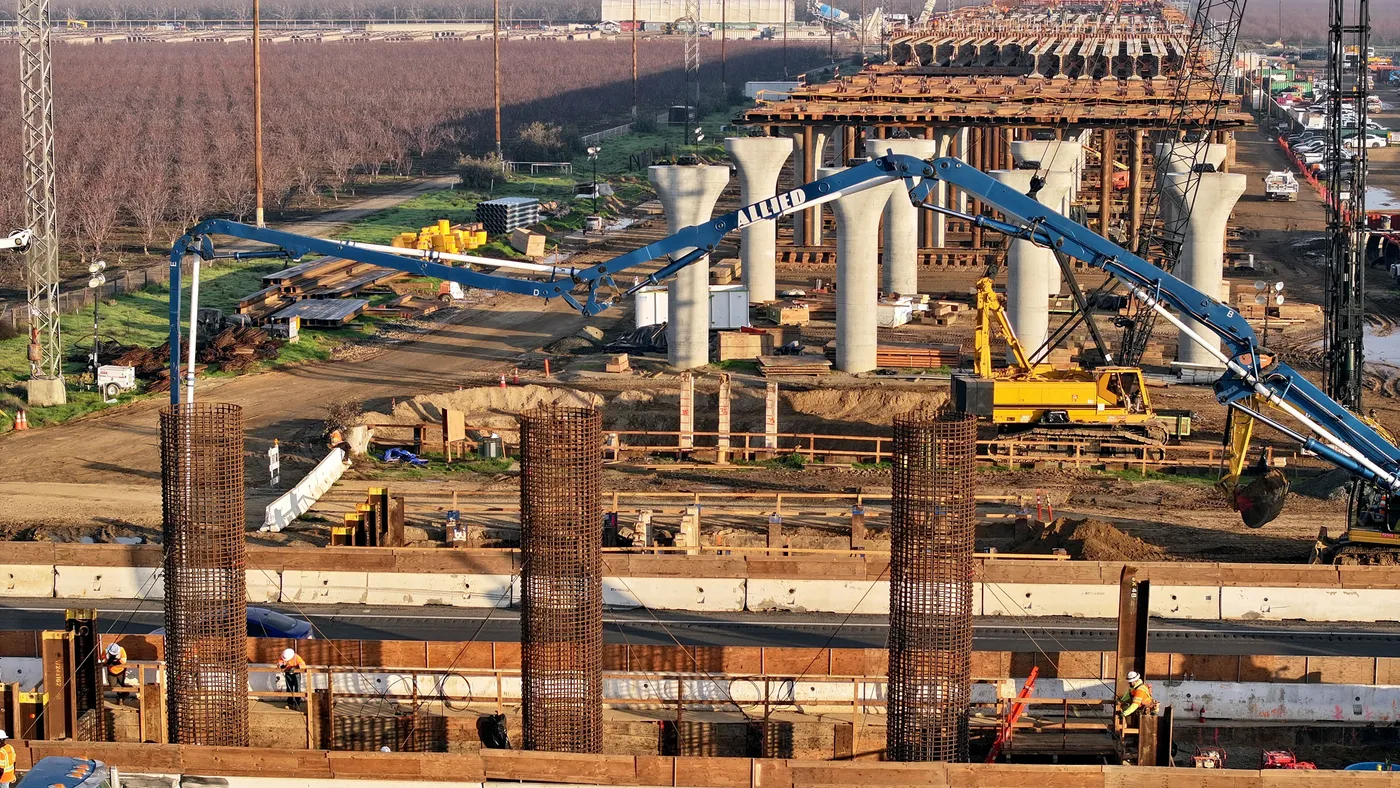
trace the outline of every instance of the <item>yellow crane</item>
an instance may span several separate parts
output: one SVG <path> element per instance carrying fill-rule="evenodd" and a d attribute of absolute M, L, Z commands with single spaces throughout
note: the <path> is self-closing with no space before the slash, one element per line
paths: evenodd
<path fill-rule="evenodd" d="M 1140 368 L 1111 366 L 1088 370 L 1079 368 L 1057 369 L 1050 364 L 1032 363 L 1009 323 L 1000 296 L 994 291 L 992 279 L 984 277 L 976 285 L 977 319 L 974 339 L 973 380 L 991 381 L 991 407 L 978 414 L 1002 431 L 1039 430 L 1052 437 L 1100 439 L 1117 437 L 1142 443 L 1162 444 L 1176 431 L 1175 422 L 1154 413 Z M 994 368 L 992 358 L 992 334 L 998 327 L 1008 346 L 1012 362 L 1005 369 Z"/>

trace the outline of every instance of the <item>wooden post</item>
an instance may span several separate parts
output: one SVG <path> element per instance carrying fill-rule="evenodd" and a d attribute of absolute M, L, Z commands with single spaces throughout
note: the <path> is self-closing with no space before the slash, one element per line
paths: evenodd
<path fill-rule="evenodd" d="M 165 695 L 158 677 L 156 682 L 140 684 L 141 729 L 142 741 L 146 743 L 164 744 L 167 735 L 164 704 Z"/>
<path fill-rule="evenodd" d="M 778 443 L 777 439 L 778 429 L 778 384 L 774 382 L 769 382 L 766 389 L 765 404 L 765 425 L 764 448 L 770 450 L 776 450 Z"/>
<path fill-rule="evenodd" d="M 42 651 L 45 694 L 44 715 L 44 727 L 47 739 L 58 740 L 69 738 L 76 734 L 76 710 L 71 689 L 72 668 L 71 649 L 71 634 L 65 631 L 43 631 L 42 636 Z"/>
<path fill-rule="evenodd" d="M 717 442 L 716 463 L 723 465 L 728 464 L 729 460 L 731 417 L 731 403 L 732 387 L 730 374 L 722 373 L 720 379 L 717 408 L 718 423 L 717 428 Z"/>
<path fill-rule="evenodd" d="M 802 183 L 811 183 L 816 177 L 817 164 L 820 160 L 820 152 L 815 150 L 815 128 L 810 125 L 801 126 L 802 144 L 800 152 L 803 158 L 801 165 Z M 820 215 L 820 210 L 808 210 L 802 212 L 798 219 L 802 226 L 801 238 L 804 245 L 809 246 L 816 246 L 816 218 Z"/>
<path fill-rule="evenodd" d="M 1102 129 L 1099 220 L 1100 226 L 1100 234 L 1106 238 L 1109 236 L 1112 212 L 1113 181 L 1116 139 L 1116 132 L 1112 129 Z"/>
<path fill-rule="evenodd" d="M 1135 250 L 1139 241 L 1143 215 L 1143 180 L 1142 176 L 1144 131 L 1140 129 L 1134 129 L 1131 133 L 1131 145 L 1129 153 L 1130 180 L 1129 191 L 1129 210 L 1130 218 L 1129 225 L 1130 249 Z"/>
<path fill-rule="evenodd" d="M 681 375 L 681 387 L 679 407 L 679 419 L 680 425 L 679 446 L 683 456 L 694 448 L 694 410 L 695 382 L 694 375 L 688 371 Z"/>
<path fill-rule="evenodd" d="M 775 550 L 781 547 L 783 536 L 782 521 L 781 512 L 771 515 L 768 519 L 767 528 L 766 545 L 768 549 L 767 556 L 771 557 L 775 555 Z"/>
<path fill-rule="evenodd" d="M 855 550 L 864 550 L 866 545 L 865 509 L 860 503 L 851 508 L 850 529 L 850 549 Z"/>

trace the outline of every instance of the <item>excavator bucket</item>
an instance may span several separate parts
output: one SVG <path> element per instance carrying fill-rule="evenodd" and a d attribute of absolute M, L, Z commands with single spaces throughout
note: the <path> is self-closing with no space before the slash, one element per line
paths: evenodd
<path fill-rule="evenodd" d="M 1275 519 L 1282 511 L 1290 488 L 1288 480 L 1279 469 L 1270 469 L 1266 473 L 1247 484 L 1236 488 L 1233 492 L 1233 506 L 1240 514 L 1245 525 L 1251 528 L 1259 528 Z"/>

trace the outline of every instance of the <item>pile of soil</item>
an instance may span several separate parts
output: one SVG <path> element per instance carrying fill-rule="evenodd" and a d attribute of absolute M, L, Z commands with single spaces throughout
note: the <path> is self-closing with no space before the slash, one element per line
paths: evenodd
<path fill-rule="evenodd" d="M 508 443 L 518 442 L 518 415 L 547 402 L 579 407 L 601 406 L 604 400 L 597 395 L 566 388 L 531 385 L 505 387 L 479 387 L 430 395 L 422 395 L 397 403 L 390 413 L 370 412 L 362 416 L 360 423 L 397 424 L 417 424 L 427 422 L 441 422 L 443 409 L 465 411 L 468 426 L 488 429 L 498 433 Z"/>
<path fill-rule="evenodd" d="M 1168 561 L 1165 550 L 1125 533 L 1107 522 L 1091 519 L 1072 520 L 1065 518 L 1058 518 L 1050 524 L 1038 527 L 1037 532 L 1010 547 L 1009 552 L 1048 554 L 1063 548 L 1074 560 L 1101 561 Z"/>

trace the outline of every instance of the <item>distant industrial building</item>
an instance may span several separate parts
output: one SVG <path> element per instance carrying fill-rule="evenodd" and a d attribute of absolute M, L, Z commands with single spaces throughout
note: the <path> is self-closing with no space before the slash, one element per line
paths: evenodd
<path fill-rule="evenodd" d="M 769 25 L 795 21 L 795 6 L 799 0 L 725 0 L 723 10 L 721 0 L 700 0 L 701 19 L 697 21 L 706 24 L 719 24 L 722 20 L 732 25 L 760 24 Z M 636 0 L 636 19 L 643 22 L 656 23 L 674 22 L 685 16 L 685 0 Z M 633 19 L 633 0 L 601 0 L 601 19 L 610 21 L 625 22 Z"/>

